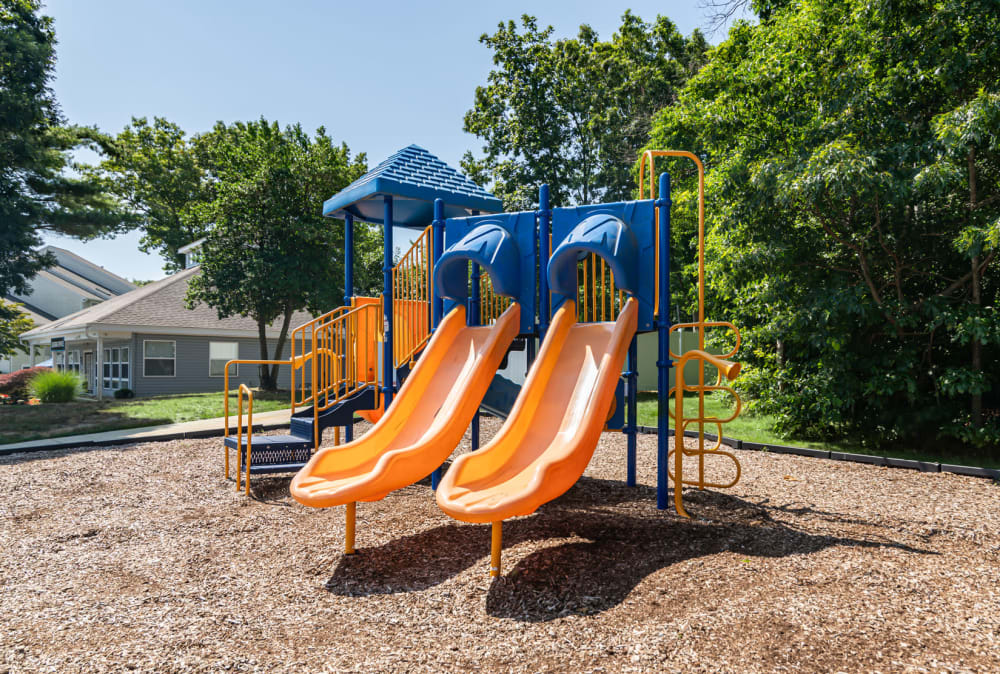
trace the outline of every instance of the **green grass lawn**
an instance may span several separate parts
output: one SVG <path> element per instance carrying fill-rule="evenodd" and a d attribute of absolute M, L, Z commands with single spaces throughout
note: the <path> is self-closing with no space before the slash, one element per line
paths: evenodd
<path fill-rule="evenodd" d="M 995 468 L 1000 468 L 1000 459 L 972 450 L 947 451 L 937 452 L 926 449 L 918 449 L 897 445 L 880 448 L 874 448 L 846 438 L 833 441 L 818 442 L 796 437 L 782 437 L 773 432 L 773 418 L 762 415 L 750 415 L 745 412 L 731 422 L 723 425 L 722 436 L 757 443 L 856 453 L 916 460 Z M 655 427 L 657 423 L 657 399 L 655 393 L 640 393 L 638 401 L 638 424 Z M 705 411 L 707 416 L 726 418 L 732 415 L 733 410 L 721 394 L 713 394 L 706 397 Z M 684 407 L 686 416 L 698 416 L 698 396 L 685 396 Z M 717 426 L 707 423 L 705 431 L 713 435 L 717 434 Z M 690 425 L 687 430 L 697 430 L 697 425 Z"/>
<path fill-rule="evenodd" d="M 143 399 L 94 401 L 82 400 L 70 403 L 31 406 L 19 405 L 0 406 L 0 444 L 54 437 L 183 422 L 223 416 L 223 394 L 219 392 L 156 397 Z M 270 393 L 255 390 L 254 413 L 289 408 L 289 392 Z M 230 415 L 237 413 L 237 399 L 234 391 L 230 396 Z"/>

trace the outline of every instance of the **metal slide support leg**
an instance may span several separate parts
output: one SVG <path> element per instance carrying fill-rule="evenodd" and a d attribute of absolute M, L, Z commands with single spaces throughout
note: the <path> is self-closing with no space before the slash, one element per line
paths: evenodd
<path fill-rule="evenodd" d="M 345 540 L 344 555 L 351 555 L 355 553 L 356 513 L 356 502 L 351 502 L 346 505 Z"/>
<path fill-rule="evenodd" d="M 490 577 L 497 577 L 501 575 L 501 561 L 502 539 L 502 521 L 497 521 L 492 523 L 491 540 L 491 560 Z"/>

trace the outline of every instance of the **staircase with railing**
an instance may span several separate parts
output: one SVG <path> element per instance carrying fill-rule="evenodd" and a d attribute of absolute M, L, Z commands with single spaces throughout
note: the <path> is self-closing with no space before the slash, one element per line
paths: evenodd
<path fill-rule="evenodd" d="M 235 359 L 227 364 L 224 385 L 226 472 L 229 476 L 229 448 L 237 449 L 237 466 L 246 476 L 245 485 L 249 494 L 249 474 L 295 471 L 308 460 L 309 453 L 319 447 L 324 430 L 333 427 L 336 433 L 334 443 L 339 445 L 339 427 L 352 423 L 355 412 L 376 410 L 379 405 L 381 384 L 385 375 L 380 369 L 379 346 L 383 339 L 383 303 L 381 298 L 354 297 L 350 306 L 339 307 L 293 329 L 290 341 L 291 354 L 288 360 Z M 430 338 L 433 261 L 432 232 L 429 226 L 417 238 L 393 268 L 394 363 L 397 368 L 410 368 Z M 290 435 L 253 436 L 252 423 L 248 420 L 244 434 L 243 395 L 248 396 L 252 408 L 252 391 L 241 385 L 236 437 L 230 435 L 229 412 L 229 365 L 284 365 L 290 367 L 291 406 Z"/>

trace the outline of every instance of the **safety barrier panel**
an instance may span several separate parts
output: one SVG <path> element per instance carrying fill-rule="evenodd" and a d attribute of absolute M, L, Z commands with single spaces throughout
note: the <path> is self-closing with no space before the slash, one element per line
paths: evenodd
<path fill-rule="evenodd" d="M 480 325 L 490 325 L 494 323 L 512 303 L 512 298 L 505 296 L 496 293 L 489 275 L 484 273 L 480 277 L 480 312 L 479 321 Z"/>

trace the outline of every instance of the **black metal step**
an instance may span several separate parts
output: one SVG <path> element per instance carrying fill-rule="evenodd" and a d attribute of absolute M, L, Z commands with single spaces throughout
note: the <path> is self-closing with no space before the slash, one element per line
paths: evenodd
<path fill-rule="evenodd" d="M 321 412 L 318 417 L 319 425 L 321 434 L 327 428 L 352 424 L 355 411 L 374 409 L 376 405 L 375 386 L 368 386 L 338 402 L 328 409 Z M 314 434 L 314 422 L 313 409 L 311 406 L 298 411 L 292 416 L 290 430 L 292 435 L 302 439 L 307 439 L 311 445 Z"/>

